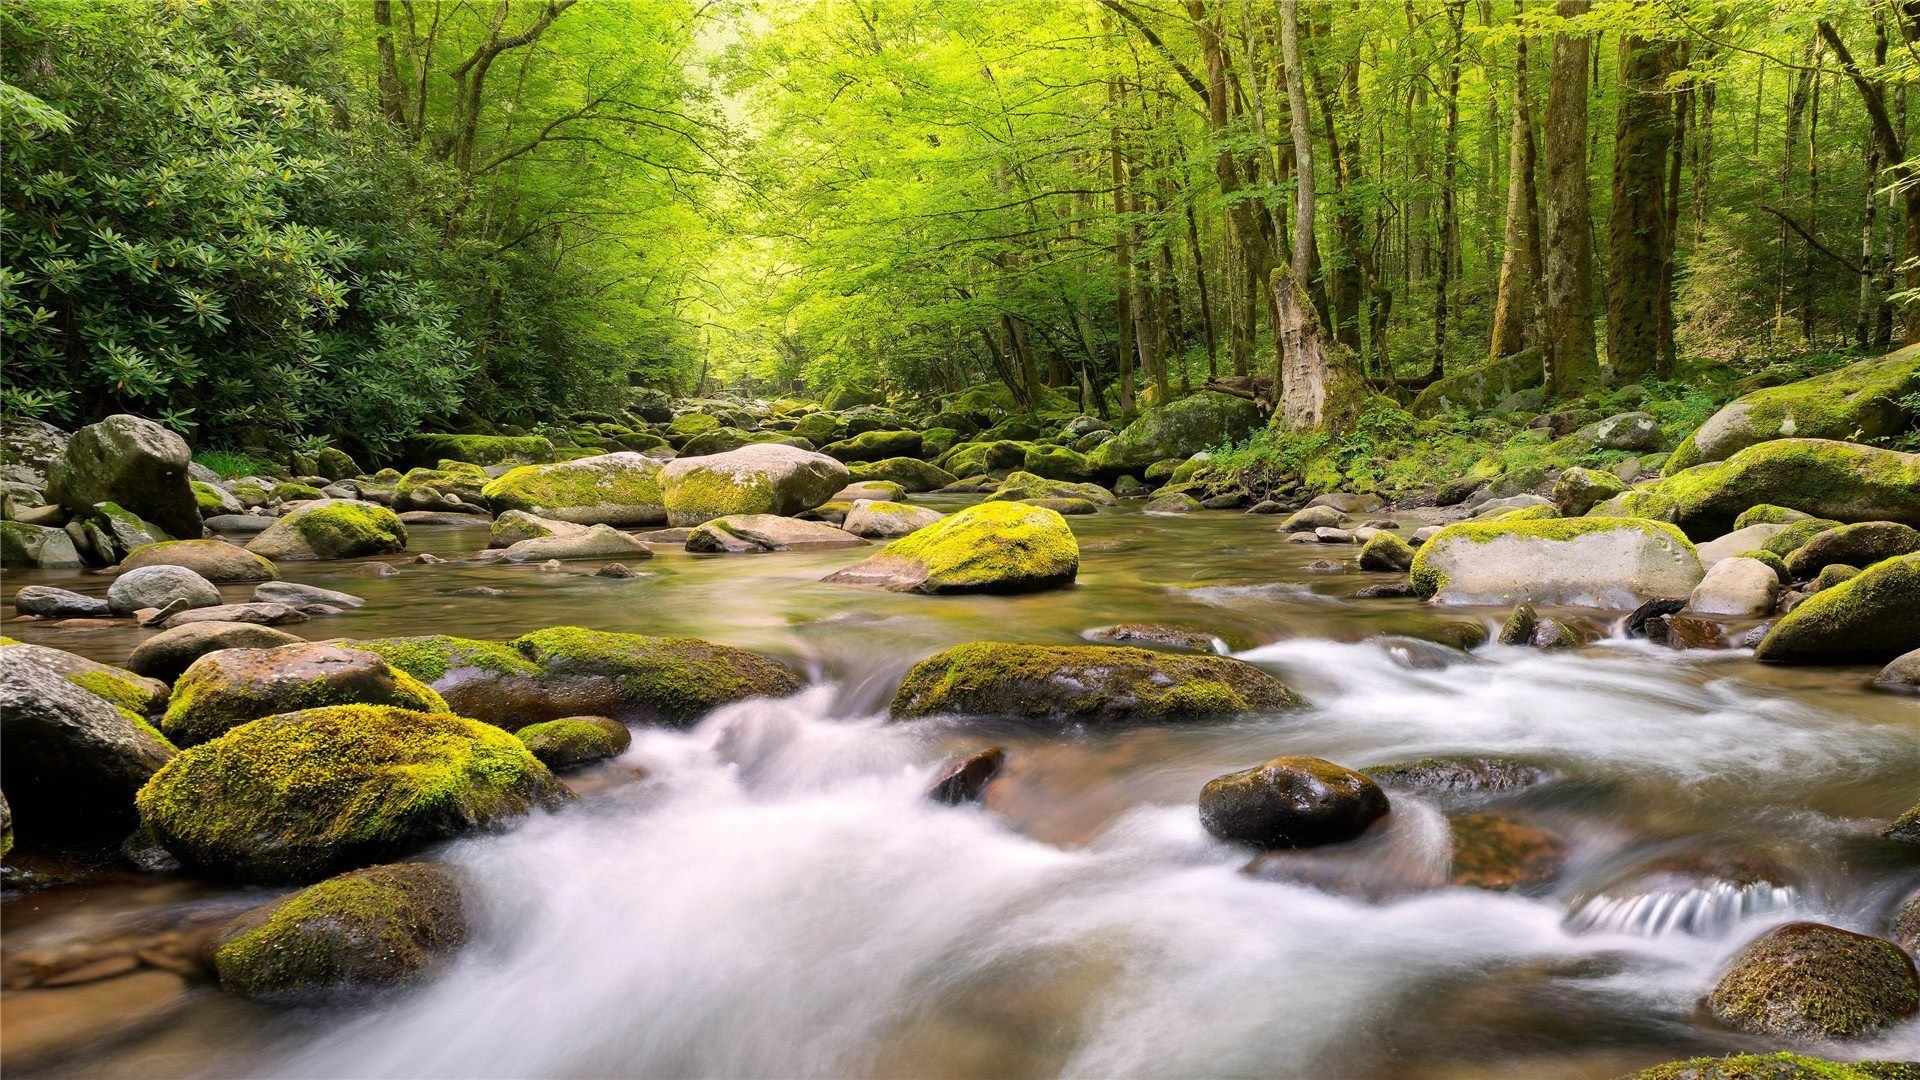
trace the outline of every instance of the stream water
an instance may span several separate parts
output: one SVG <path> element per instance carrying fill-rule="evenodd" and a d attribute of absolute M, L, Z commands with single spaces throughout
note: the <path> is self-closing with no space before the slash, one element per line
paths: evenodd
<path fill-rule="evenodd" d="M 367 578 L 343 566 L 283 566 L 288 577 L 366 596 L 366 608 L 289 628 L 313 638 L 431 633 L 500 638 L 555 624 L 704 637 L 788 657 L 814 677 L 798 697 L 728 706 L 687 731 L 641 730 L 623 758 L 572 778 L 585 797 L 567 811 L 433 853 L 468 870 L 476 925 L 472 945 L 424 989 L 328 1007 L 273 1008 L 197 988 L 167 1023 L 51 1069 L 57 1075 L 379 1077 L 829 1076 L 1607 1076 L 1677 1057 L 1777 1047 L 1718 1029 L 1696 1006 L 1729 956 L 1767 924 L 1807 917 L 1874 934 L 1920 881 L 1920 862 L 1873 838 L 1883 821 L 1920 797 L 1920 704 L 1867 690 L 1867 669 L 1761 668 L 1740 652 L 1677 652 L 1612 638 L 1567 654 L 1487 646 L 1468 654 L 1425 643 L 1441 624 L 1501 614 L 1344 597 L 1383 576 L 1308 570 L 1352 551 L 1286 543 L 1268 519 L 1224 513 L 1158 518 L 1128 508 L 1070 520 L 1084 547 L 1077 587 L 1025 597 L 916 598 L 819 583 L 861 550 L 750 556 L 659 555 L 631 580 L 450 561 Z M 884 706 L 908 665 L 948 645 L 977 638 L 1071 643 L 1101 624 L 1152 620 L 1209 628 L 1238 656 L 1277 672 L 1313 703 L 1300 713 L 1184 727 L 1070 732 L 1003 723 L 885 722 Z M 1387 885 L 1330 892 L 1244 873 L 1249 853 L 1209 839 L 1194 808 L 1205 780 L 1283 754 L 1312 754 L 1357 767 L 1454 754 L 1518 756 L 1558 778 L 1507 795 L 1393 792 L 1393 814 L 1333 870 Z M 15 951 L 243 906 L 274 895 L 171 880 L 117 878 L 7 897 L 5 949 Z M 1526 892 L 1396 887 L 1445 874 L 1448 812 L 1509 810 L 1565 839 L 1566 864 L 1552 884 Z M 940 808 L 923 797 L 943 761 L 992 744 L 1009 751 L 984 807 Z M 13 635 L 118 663 L 141 632 L 9 624 Z M 1822 1049 L 1831 1057 L 1920 1058 L 1920 1024 L 1871 1042 Z M 455 556 L 485 545 L 484 529 L 416 529 L 412 550 Z M 9 572 L 11 586 L 43 582 L 103 595 L 106 577 Z M 475 584 L 509 590 L 497 598 L 454 595 Z"/>

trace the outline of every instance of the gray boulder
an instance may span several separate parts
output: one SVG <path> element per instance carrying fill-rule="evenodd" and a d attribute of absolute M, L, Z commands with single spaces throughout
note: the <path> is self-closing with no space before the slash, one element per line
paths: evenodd
<path fill-rule="evenodd" d="M 156 624 L 168 628 L 203 622 L 250 623 L 266 626 L 308 622 L 309 616 L 300 610 L 283 604 L 250 602 L 239 604 L 223 604 L 168 613 Z"/>
<path fill-rule="evenodd" d="M 1756 559 L 1734 557 L 1718 561 L 1706 570 L 1706 574 L 1690 595 L 1686 609 L 1696 614 L 1757 618 L 1771 614 L 1781 592 L 1778 575 L 1769 565 Z"/>
<path fill-rule="evenodd" d="M 754 444 L 728 452 L 669 462 L 661 473 L 661 488 L 670 526 L 694 526 L 723 516 L 765 514 L 791 516 L 824 504 L 851 480 L 847 466 L 824 454 L 778 444 Z"/>
<path fill-rule="evenodd" d="M 818 522 L 765 514 L 733 515 L 708 521 L 695 528 L 685 543 L 686 551 L 702 553 L 749 553 L 864 546 L 866 541 L 842 529 Z"/>
<path fill-rule="evenodd" d="M 869 539 L 890 539 L 906 535 L 918 529 L 942 520 L 944 516 L 936 511 L 890 500 L 882 501 L 859 499 L 854 502 L 841 527 L 854 536 Z"/>
<path fill-rule="evenodd" d="M 219 605 L 223 602 L 218 587 L 194 571 L 182 566 L 155 565 L 136 568 L 118 575 L 108 589 L 107 604 L 114 614 L 129 615 L 142 609 L 163 608 L 177 599 L 182 600 L 191 608 L 201 608 Z"/>
<path fill-rule="evenodd" d="M 541 562 L 551 559 L 567 560 L 608 558 L 643 559 L 651 557 L 652 551 L 648 545 L 608 525 L 596 524 L 575 533 L 565 533 L 522 540 L 506 548 L 501 558 L 512 563 Z"/>
<path fill-rule="evenodd" d="M 24 417 L 0 417 L 0 480 L 27 485 L 34 488 L 45 488 L 48 468 L 65 451 L 69 437 L 57 428 L 42 421 Z"/>
<path fill-rule="evenodd" d="M 1876 689 L 1897 693 L 1920 695 L 1920 649 L 1916 649 L 1893 659 L 1879 672 L 1872 684 Z"/>
<path fill-rule="evenodd" d="M 201 515 L 187 476 L 191 455 L 185 440 L 157 423 L 122 413 L 75 431 L 62 454 L 48 466 L 48 496 L 77 515 L 88 514 L 99 503 L 112 502 L 180 539 L 201 536 Z"/>
<path fill-rule="evenodd" d="M 14 605 L 18 614 L 52 618 L 89 618 L 110 616 L 111 612 L 106 600 L 54 587 L 34 585 L 22 588 L 15 594 Z"/>
<path fill-rule="evenodd" d="M 1628 412 L 1609 417 L 1595 425 L 1592 434 L 1593 442 L 1602 448 L 1640 452 L 1658 449 L 1661 439 L 1659 424 L 1649 414 L 1642 412 Z"/>
<path fill-rule="evenodd" d="M 1446 527 L 1420 548 L 1410 571 L 1418 594 L 1441 603 L 1472 604 L 1555 604 L 1629 610 L 1649 599 L 1688 596 L 1705 574 L 1693 546 L 1674 526 L 1640 519 L 1588 517 L 1507 522 L 1469 522 Z"/>
<path fill-rule="evenodd" d="M 305 584 L 281 581 L 268 581 L 256 587 L 250 598 L 255 603 L 275 603 L 293 607 L 316 604 L 349 609 L 363 607 L 367 601 L 363 598 L 346 592 Z"/>
<path fill-rule="evenodd" d="M 1785 524 L 1761 523 L 1746 526 L 1709 541 L 1697 544 L 1697 552 L 1704 567 L 1710 568 L 1719 561 L 1739 555 L 1745 552 L 1763 549 L 1770 540 L 1789 526 Z"/>
<path fill-rule="evenodd" d="M 65 529 L 14 521 L 0 521 L 0 568 L 74 569 L 85 565 L 73 538 Z"/>

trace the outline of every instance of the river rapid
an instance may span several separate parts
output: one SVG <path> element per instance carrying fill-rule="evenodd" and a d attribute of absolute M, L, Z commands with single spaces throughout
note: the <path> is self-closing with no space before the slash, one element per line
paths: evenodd
<path fill-rule="evenodd" d="M 1719 1029 L 1697 1006 L 1728 958 L 1767 925 L 1809 918 L 1876 935 L 1920 879 L 1920 862 L 1873 835 L 1920 794 L 1920 703 L 1867 690 L 1870 668 L 1761 668 L 1744 651 L 1678 652 L 1612 636 L 1570 653 L 1487 646 L 1466 653 L 1429 643 L 1446 622 L 1492 622 L 1505 613 L 1346 597 L 1388 576 L 1309 569 L 1354 550 L 1286 543 L 1273 519 L 1225 513 L 1160 518 L 1126 508 L 1069 519 L 1084 548 L 1076 587 L 1023 597 L 918 598 L 819 583 L 866 551 L 699 557 L 665 550 L 633 580 L 456 561 L 370 578 L 347 566 L 285 564 L 285 577 L 364 595 L 367 607 L 288 628 L 310 638 L 440 633 L 501 638 L 556 624 L 705 638 L 777 654 L 810 672 L 812 686 L 794 698 L 726 706 L 686 731 L 641 728 L 625 756 L 568 778 L 584 797 L 565 811 L 430 853 L 468 871 L 474 940 L 432 983 L 413 991 L 320 1007 L 274 1008 L 196 987 L 164 1023 L 43 1073 L 91 1077 L 1120 1076 L 1610 1076 L 1673 1058 L 1784 1047 Z M 1095 731 L 979 721 L 886 722 L 886 701 L 910 664 L 951 644 L 978 639 L 1072 643 L 1106 623 L 1177 622 L 1211 630 L 1222 649 L 1277 673 L 1312 703 L 1298 713 L 1204 725 Z M 1284 754 L 1314 754 L 1356 768 L 1443 755 L 1515 756 L 1556 777 L 1510 794 L 1391 791 L 1393 813 L 1365 839 L 1307 869 L 1335 891 L 1244 872 L 1251 855 L 1205 834 L 1194 805 L 1205 780 Z M 15 952 L 247 907 L 278 893 L 108 874 L 86 883 L 6 896 L 4 949 Z M 1553 883 L 1520 892 L 1424 886 L 1447 872 L 1449 812 L 1511 811 L 1563 838 L 1566 862 Z M 942 808 L 924 797 L 944 762 L 993 744 L 1009 761 L 981 806 Z M 143 632 L 7 624 L 11 635 L 119 663 Z M 1920 1058 L 1920 1023 L 1875 1040 L 1813 1050 L 1837 1058 Z M 485 529 L 417 528 L 411 549 L 455 557 L 485 545 Z M 40 582 L 103 595 L 107 577 L 10 571 L 9 589 Z M 1765 867 L 1765 873 L 1666 873 L 1674 867 Z M 499 597 L 455 595 L 477 584 L 508 590 Z"/>

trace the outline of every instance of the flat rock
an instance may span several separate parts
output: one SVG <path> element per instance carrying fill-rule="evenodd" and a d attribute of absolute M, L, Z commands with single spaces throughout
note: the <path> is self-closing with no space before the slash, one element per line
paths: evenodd
<path fill-rule="evenodd" d="M 685 544 L 686 551 L 701 553 L 737 553 L 770 552 L 864 546 L 866 541 L 851 533 L 827 524 L 768 514 L 744 514 L 716 518 L 694 528 Z"/>
<path fill-rule="evenodd" d="M 244 603 L 218 605 L 181 611 L 166 618 L 161 624 L 163 628 L 171 628 L 200 622 L 249 623 L 270 626 L 305 622 L 310 618 L 307 614 L 293 607 L 278 603 Z"/>

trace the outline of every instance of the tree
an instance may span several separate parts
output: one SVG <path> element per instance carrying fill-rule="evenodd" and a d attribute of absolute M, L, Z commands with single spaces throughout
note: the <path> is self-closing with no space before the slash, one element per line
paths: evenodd
<path fill-rule="evenodd" d="M 1670 375 L 1670 358 L 1663 356 L 1660 340 L 1670 300 L 1663 285 L 1670 244 L 1667 207 L 1667 163 L 1673 131 L 1673 114 L 1664 85 L 1670 64 L 1667 45 L 1630 34 L 1622 36 L 1619 48 L 1620 103 L 1616 128 L 1610 220 L 1607 335 L 1609 363 L 1615 380 L 1629 383 L 1650 374 Z"/>
<path fill-rule="evenodd" d="M 1547 178 L 1543 237 L 1546 292 L 1543 350 L 1546 390 L 1554 397 L 1574 396 L 1597 386 L 1599 373 L 1592 322 L 1592 228 L 1586 157 L 1589 43 L 1578 27 L 1569 25 L 1555 33 L 1545 131 Z M 1590 9 L 1589 0 L 1558 0 L 1557 12 L 1563 20 L 1576 20 Z"/>

